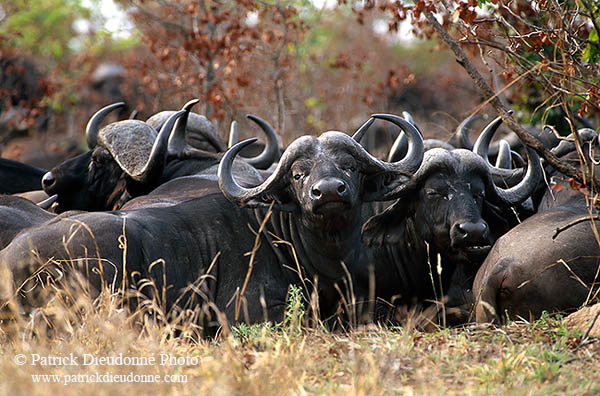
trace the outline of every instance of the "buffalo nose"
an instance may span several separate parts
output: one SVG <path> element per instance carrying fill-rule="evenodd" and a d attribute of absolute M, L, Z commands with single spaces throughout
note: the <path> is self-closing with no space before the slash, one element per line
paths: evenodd
<path fill-rule="evenodd" d="M 45 190 L 52 187 L 55 183 L 56 180 L 52 172 L 47 172 L 42 178 L 42 188 Z"/>
<path fill-rule="evenodd" d="M 339 179 L 335 178 L 327 178 L 319 181 L 311 187 L 310 194 L 312 199 L 321 199 L 327 197 L 343 197 L 347 191 L 347 187 L 345 182 Z"/>
<path fill-rule="evenodd" d="M 477 245 L 481 245 L 486 241 L 488 233 L 488 227 L 486 223 L 482 222 L 466 222 L 453 225 L 451 231 L 451 238 L 452 246 Z"/>

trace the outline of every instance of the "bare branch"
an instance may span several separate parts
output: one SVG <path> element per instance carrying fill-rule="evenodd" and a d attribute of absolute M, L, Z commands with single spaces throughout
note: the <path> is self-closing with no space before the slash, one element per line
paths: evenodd
<path fill-rule="evenodd" d="M 490 103 L 498 113 L 509 128 L 516 133 L 523 142 L 534 149 L 552 166 L 561 173 L 573 178 L 582 184 L 586 184 L 585 181 L 591 181 L 591 183 L 586 183 L 593 188 L 600 185 L 600 179 L 592 174 L 589 169 L 585 168 L 580 170 L 573 166 L 561 160 L 513 119 L 508 110 L 501 102 L 498 97 L 491 89 L 477 69 L 473 66 L 464 52 L 457 43 L 440 24 L 430 11 L 425 11 L 424 14 L 429 23 L 451 49 L 456 56 L 459 63 L 467 72 L 474 81 L 484 96 Z"/>

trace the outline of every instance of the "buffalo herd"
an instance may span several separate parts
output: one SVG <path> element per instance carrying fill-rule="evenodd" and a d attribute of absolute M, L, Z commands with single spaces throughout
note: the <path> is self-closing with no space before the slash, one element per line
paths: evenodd
<path fill-rule="evenodd" d="M 477 116 L 466 119 L 448 142 L 425 138 L 410 115 L 374 114 L 352 135 L 338 131 L 299 137 L 283 149 L 274 128 L 257 116 L 248 116 L 266 136 L 262 151 L 251 153 L 257 138 L 237 142 L 237 124 L 233 123 L 229 143 L 224 143 L 210 119 L 190 111 L 199 100 L 191 100 L 179 110 L 159 112 L 145 121 L 128 119 L 104 125 L 107 114 L 126 106 L 121 102 L 104 107 L 91 117 L 84 133 L 89 150 L 45 171 L 16 162 L 0 161 L 0 274 L 0 309 L 26 314 L 44 302 L 47 287 L 78 280 L 91 295 L 119 292 L 132 307 L 152 301 L 152 310 L 170 318 L 183 318 L 198 325 L 207 335 L 236 322 L 283 321 L 290 287 L 300 288 L 309 306 L 310 318 L 332 328 L 371 322 L 402 324 L 411 313 L 428 312 L 427 321 L 437 325 L 458 325 L 474 321 L 502 323 L 507 320 L 537 318 L 544 312 L 569 312 L 597 300 L 600 289 L 600 224 L 593 191 L 559 173 L 511 135 L 491 143 L 502 119 L 492 120 L 473 144 L 468 134 Z M 564 161 L 595 161 L 596 131 L 583 128 L 575 140 L 557 137 L 549 130 L 531 133 Z M 385 160 L 372 156 L 360 142 L 376 119 L 401 131 Z M 17 196 L 42 187 L 43 193 Z"/>

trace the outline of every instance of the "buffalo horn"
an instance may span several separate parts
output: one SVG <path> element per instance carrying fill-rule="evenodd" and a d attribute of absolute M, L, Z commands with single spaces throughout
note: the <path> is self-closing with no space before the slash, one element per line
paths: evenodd
<path fill-rule="evenodd" d="M 473 115 L 462 121 L 458 126 L 456 130 L 455 135 L 457 143 L 457 148 L 462 148 L 466 149 L 471 150 L 473 149 L 473 145 L 470 139 L 469 134 L 472 124 L 478 119 L 483 117 L 480 115 Z"/>
<path fill-rule="evenodd" d="M 502 122 L 501 116 L 491 121 L 481 133 L 473 147 L 473 151 L 483 158 L 490 171 L 496 196 L 503 204 L 514 205 L 520 203 L 527 199 L 533 192 L 542 176 L 542 172 L 539 157 L 533 148 L 527 147 L 528 163 L 527 172 L 521 181 L 517 185 L 514 179 L 521 171 L 521 169 L 505 169 L 494 166 L 489 162 L 488 155 L 489 146 L 493 136 Z M 498 186 L 500 183 L 514 186 L 506 189 L 504 189 Z"/>
<path fill-rule="evenodd" d="M 472 151 L 483 157 L 486 162 L 489 166 L 492 174 L 497 180 L 499 178 L 508 181 L 516 176 L 515 170 L 496 167 L 489 162 L 489 147 L 494 135 L 502 123 L 501 116 L 497 117 L 488 124 L 480 134 L 473 147 Z M 512 109 L 509 113 L 512 113 Z"/>
<path fill-rule="evenodd" d="M 168 140 L 176 122 L 180 117 L 190 110 L 181 110 L 171 115 L 163 125 L 153 145 L 148 161 L 142 170 L 137 174 L 129 174 L 133 179 L 141 183 L 148 184 L 158 179 L 162 174 L 166 160 L 168 151 Z M 185 125 L 182 126 L 185 130 Z"/>
<path fill-rule="evenodd" d="M 353 134 L 352 138 L 356 141 L 360 143 L 364 135 L 375 120 L 375 119 L 371 117 Z"/>
<path fill-rule="evenodd" d="M 90 119 L 86 127 L 86 141 L 89 148 L 90 149 L 94 148 L 97 144 L 97 139 L 101 124 L 106 115 L 115 109 L 125 106 L 125 102 L 117 102 L 104 107 L 96 112 Z"/>
<path fill-rule="evenodd" d="M 244 158 L 246 162 L 258 169 L 266 169 L 279 160 L 280 155 L 279 148 L 279 142 L 276 131 L 264 120 L 254 115 L 248 114 L 246 117 L 255 122 L 262 129 L 266 136 L 266 142 L 263 151 L 255 157 Z"/>
<path fill-rule="evenodd" d="M 273 199 L 273 195 L 268 192 L 282 189 L 288 182 L 286 177 L 293 162 L 300 156 L 312 152 L 316 144 L 316 138 L 309 136 L 302 136 L 290 144 L 283 154 L 275 170 L 261 185 L 251 188 L 246 188 L 239 185 L 235 180 L 232 173 L 232 165 L 236 155 L 245 147 L 255 141 L 255 139 L 249 139 L 236 144 L 226 152 L 219 165 L 218 172 L 219 186 L 227 198 L 233 202 L 243 205 L 252 199 L 258 199 L 266 203 Z M 375 114 L 371 117 L 386 120 L 395 124 L 407 133 L 410 141 L 407 156 L 397 163 L 389 163 L 378 159 L 370 155 L 359 143 L 349 136 L 340 132 L 328 132 L 322 135 L 317 140 L 326 140 L 330 146 L 338 147 L 353 155 L 360 164 L 364 173 L 373 174 L 385 172 L 404 175 L 415 172 L 420 166 L 423 156 L 423 141 L 418 131 L 410 123 L 398 116 L 386 114 Z"/>
<path fill-rule="evenodd" d="M 495 168 L 501 168 L 508 169 L 512 168 L 512 154 L 510 146 L 508 142 L 503 138 L 499 143 L 499 147 L 498 154 L 496 159 Z"/>
<path fill-rule="evenodd" d="M 412 123 L 398 116 L 389 114 L 374 114 L 372 117 L 386 120 L 393 123 L 400 128 L 407 137 L 409 141 L 407 153 L 400 161 L 394 162 L 389 162 L 397 169 L 401 169 L 405 172 L 414 173 L 419 167 L 423 159 L 424 147 L 423 140 L 419 131 Z"/>
<path fill-rule="evenodd" d="M 168 154 L 176 156 L 177 158 L 181 158 L 186 145 L 185 137 L 186 133 L 186 129 L 187 123 L 191 109 L 195 105 L 201 101 L 198 99 L 193 99 L 184 104 L 181 110 L 186 111 L 177 121 L 168 139 Z"/>
<path fill-rule="evenodd" d="M 400 132 L 389 151 L 387 161 L 390 162 L 395 162 L 404 157 L 408 149 L 408 143 L 405 132 Z M 415 123 L 413 118 L 411 114 L 405 111 L 402 112 L 404 119 L 411 123 L 420 133 L 419 127 Z"/>
<path fill-rule="evenodd" d="M 233 120 L 231 123 L 229 136 L 228 143 L 228 149 L 230 148 L 237 143 L 239 139 L 238 132 L 238 128 L 237 121 Z"/>
<path fill-rule="evenodd" d="M 542 171 L 539 157 L 532 147 L 526 146 L 528 159 L 527 171 L 523 179 L 516 185 L 507 189 L 504 189 L 496 185 L 492 177 L 491 183 L 493 187 L 494 194 L 496 195 L 497 200 L 506 205 L 513 206 L 526 200 L 534 192 L 542 178 Z M 498 169 L 487 164 L 490 170 Z"/>
<path fill-rule="evenodd" d="M 48 198 L 38 203 L 37 202 L 37 206 L 45 210 L 47 210 L 57 201 L 58 195 L 59 194 L 54 194 Z"/>

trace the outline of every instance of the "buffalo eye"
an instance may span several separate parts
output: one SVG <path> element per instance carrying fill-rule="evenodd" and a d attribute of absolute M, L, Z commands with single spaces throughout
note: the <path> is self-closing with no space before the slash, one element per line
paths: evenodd
<path fill-rule="evenodd" d="M 484 200 L 485 196 L 485 192 L 484 191 L 480 191 L 480 192 L 475 193 L 475 197 L 476 199 L 481 201 Z"/>
<path fill-rule="evenodd" d="M 102 164 L 106 163 L 109 157 L 109 153 L 104 150 L 97 150 L 92 156 L 93 163 Z"/>
<path fill-rule="evenodd" d="M 432 189 L 426 189 L 425 191 L 427 198 L 432 199 L 440 198 L 445 199 L 447 199 L 447 195 L 445 193 Z"/>
<path fill-rule="evenodd" d="M 348 168 L 347 166 L 345 170 L 351 173 L 357 172 L 355 171 L 357 170 L 355 166 L 349 166 Z"/>
<path fill-rule="evenodd" d="M 297 173 L 293 175 L 294 180 L 298 181 L 299 180 L 303 177 L 303 174 L 301 173 Z"/>

